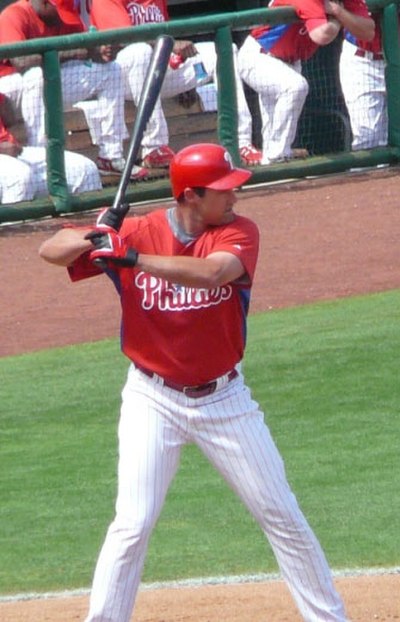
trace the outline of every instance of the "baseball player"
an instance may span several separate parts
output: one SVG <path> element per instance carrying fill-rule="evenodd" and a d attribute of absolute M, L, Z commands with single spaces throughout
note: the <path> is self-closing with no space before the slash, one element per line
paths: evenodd
<path fill-rule="evenodd" d="M 62 63 L 61 73 L 63 102 L 65 107 L 69 107 L 82 99 L 95 98 L 96 114 L 99 121 L 100 132 L 98 136 L 99 154 L 97 165 L 102 175 L 121 174 L 125 165 L 123 157 L 123 139 L 127 137 L 127 131 L 124 120 L 124 108 L 123 85 L 120 68 L 115 62 L 110 62 L 110 46 L 102 46 L 92 50 L 83 49 L 60 52 L 59 57 Z M 5 8 L 0 14 L 0 43 L 9 43 L 37 38 L 71 34 L 85 31 L 85 26 L 78 11 L 81 0 L 18 0 Z M 43 95 L 43 76 L 40 55 L 31 55 L 0 61 L 0 89 L 12 98 L 15 103 L 20 106 L 26 127 L 28 145 L 42 146 L 46 143 Z M 137 166 L 132 173 L 132 179 L 140 179 L 147 175 L 147 171 Z"/>
<path fill-rule="evenodd" d="M 106 211 L 101 213 L 94 228 L 64 228 L 44 242 L 39 252 L 45 260 L 68 268 L 72 281 L 97 275 L 102 271 L 93 262 L 100 259 L 105 263 L 105 272 L 112 280 L 120 297 L 122 312 L 122 350 L 131 362 L 123 391 L 119 435 L 118 493 L 115 518 L 109 528 L 96 567 L 87 622 L 129 622 L 134 604 L 150 535 L 160 513 L 169 487 L 178 467 L 182 446 L 194 442 L 222 475 L 253 515 L 271 544 L 281 569 L 304 620 L 311 622 L 345 622 L 346 618 L 342 602 L 334 587 L 326 559 L 287 482 L 283 463 L 259 409 L 244 381 L 241 368 L 246 338 L 246 319 L 258 254 L 259 230 L 248 218 L 234 214 L 235 190 L 252 176 L 248 170 L 235 168 L 227 151 L 219 145 L 205 143 L 189 146 L 178 152 L 170 164 L 170 178 L 176 205 L 121 222 Z"/>
<path fill-rule="evenodd" d="M 238 57 L 240 75 L 244 81 L 258 93 L 262 122 L 262 165 L 291 159 L 294 155 L 292 145 L 295 140 L 298 122 L 309 90 L 308 82 L 301 73 L 301 62 L 310 58 L 320 46 L 327 45 L 333 41 L 342 26 L 359 39 L 370 41 L 374 35 L 374 22 L 370 17 L 364 0 L 346 0 L 339 2 L 328 0 L 272 0 L 268 8 L 273 8 L 290 5 L 294 8 L 301 21 L 291 24 L 264 25 L 253 29 L 241 48 Z"/>
<path fill-rule="evenodd" d="M 46 152 L 44 147 L 24 146 L 19 143 L 7 126 L 13 122 L 13 111 L 10 105 L 10 101 L 0 92 L 0 203 L 13 203 L 31 199 L 48 194 L 47 183 L 47 171 Z M 102 186 L 98 170 L 94 162 L 80 154 L 64 151 L 66 179 L 68 188 L 71 193 L 78 193 L 95 190 L 100 190 Z"/>
<path fill-rule="evenodd" d="M 196 88 L 197 84 L 195 66 L 200 60 L 209 78 L 216 82 L 216 55 L 214 42 L 200 42 L 195 44 L 191 41 L 177 40 L 174 45 L 173 53 L 177 62 L 167 69 L 160 98 L 169 98 Z M 166 0 L 93 0 L 91 10 L 91 22 L 98 29 L 119 28 L 151 23 L 168 21 L 169 17 Z M 169 139 L 168 127 L 162 108 L 161 101 L 158 101 L 143 138 L 142 155 L 144 167 L 168 167 L 174 153 L 168 145 Z M 125 80 L 125 97 L 137 103 L 150 61 L 152 52 L 151 46 L 146 42 L 127 45 L 117 55 L 117 62 L 120 66 Z M 236 93 L 238 108 L 238 141 L 240 153 L 243 163 L 247 165 L 259 165 L 262 153 L 252 145 L 252 121 L 239 74 L 236 72 Z M 234 61 L 236 65 L 237 49 L 234 45 Z"/>
<path fill-rule="evenodd" d="M 349 115 L 353 135 L 352 146 L 353 150 L 367 149 L 387 145 L 388 139 L 388 122 L 385 71 L 386 64 L 382 49 L 381 12 L 370 15 L 375 23 L 375 35 L 372 41 L 367 42 L 353 36 L 349 31 L 345 31 L 345 35 L 339 65 L 341 87 Z"/>

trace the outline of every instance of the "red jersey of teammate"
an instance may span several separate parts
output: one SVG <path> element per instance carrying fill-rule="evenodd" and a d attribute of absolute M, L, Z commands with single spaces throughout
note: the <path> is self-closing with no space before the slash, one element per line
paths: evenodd
<path fill-rule="evenodd" d="M 16 2 L 6 7 L 0 14 L 0 43 L 5 44 L 42 37 L 47 37 L 71 34 L 84 31 L 84 26 L 73 26 L 67 25 L 62 22 L 58 25 L 54 26 L 50 26 L 44 23 L 38 16 L 30 4 L 29 0 L 17 0 Z M 17 72 L 17 69 L 6 59 L 0 60 L 0 77 Z"/>
<path fill-rule="evenodd" d="M 308 33 L 317 27 L 327 22 L 323 0 L 291 0 L 289 5 L 288 0 L 272 0 L 267 8 L 273 8 L 286 6 L 294 8 L 301 22 L 290 24 L 279 24 L 275 26 L 261 26 L 252 30 L 251 34 L 260 44 L 265 51 L 276 57 L 289 62 L 300 60 L 306 60 L 313 55 L 319 46 L 311 40 Z M 368 10 L 364 0 L 344 0 L 343 4 L 346 9 L 357 15 L 369 17 Z"/>
<path fill-rule="evenodd" d="M 374 21 L 375 25 L 375 34 L 373 40 L 369 42 L 357 39 L 350 34 L 349 32 L 345 32 L 345 38 L 350 42 L 359 48 L 378 54 L 382 52 L 382 40 L 381 23 L 380 25 L 381 17 L 381 13 L 374 13 L 370 15 Z M 400 36 L 400 15 L 399 17 L 399 38 Z"/>
<path fill-rule="evenodd" d="M 91 13 L 91 21 L 94 26 L 100 30 L 140 25 L 150 23 L 157 23 L 169 20 L 167 5 L 166 0 L 92 0 Z"/>
<path fill-rule="evenodd" d="M 12 134 L 6 127 L 0 115 L 0 143 L 3 142 L 7 142 L 16 144 L 20 144 L 17 140 Z M 5 100 L 6 99 L 4 94 L 0 92 L 0 104 L 3 104 Z"/>
<path fill-rule="evenodd" d="M 246 317 L 249 305 L 250 287 L 254 274 L 258 251 L 258 230 L 255 224 L 246 218 L 238 216 L 228 225 L 208 228 L 201 236 L 184 244 L 172 232 L 168 219 L 167 210 L 158 210 L 142 217 L 126 219 L 121 230 L 121 235 L 128 244 L 144 254 L 207 257 L 211 252 L 225 251 L 235 254 L 242 261 L 249 278 L 247 283 L 230 283 L 212 290 L 184 287 L 140 271 L 126 268 L 116 268 L 107 271 L 120 295 L 122 311 L 121 340 L 122 350 L 129 359 L 171 381 L 183 384 L 202 384 L 229 372 L 242 359 L 246 337 Z M 87 253 L 77 259 L 69 270 L 72 281 L 98 274 L 98 268 L 93 266 Z"/>

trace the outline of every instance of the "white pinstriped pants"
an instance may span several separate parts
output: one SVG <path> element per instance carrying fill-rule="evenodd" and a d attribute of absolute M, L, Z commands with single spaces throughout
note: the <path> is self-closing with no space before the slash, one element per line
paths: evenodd
<path fill-rule="evenodd" d="M 129 622 L 139 584 L 149 539 L 164 502 L 168 488 L 178 468 L 181 449 L 184 444 L 194 442 L 237 494 L 255 518 L 270 542 L 282 573 L 304 619 L 309 622 L 345 622 L 346 618 L 341 600 L 334 587 L 329 568 L 322 549 L 303 515 L 287 482 L 283 462 L 260 412 L 240 374 L 237 378 L 207 397 L 194 399 L 163 386 L 161 381 L 149 378 L 131 366 L 123 393 L 119 434 L 118 492 L 115 518 L 110 526 L 98 560 L 93 583 L 89 614 L 85 622 Z"/>
<path fill-rule="evenodd" d="M 0 204 L 31 200 L 37 197 L 48 195 L 47 182 L 47 174 L 46 151 L 44 147 L 25 146 L 18 157 L 0 154 Z M 92 190 L 100 190 L 102 186 L 100 177 L 96 165 L 89 158 L 77 153 L 66 151 L 64 153 L 66 179 L 69 192 L 74 193 L 86 192 Z"/>
<path fill-rule="evenodd" d="M 301 73 L 301 61 L 290 64 L 268 54 L 261 53 L 261 46 L 250 34 L 245 40 L 238 54 L 238 60 L 239 72 L 242 80 L 258 93 L 259 102 L 262 121 L 262 131 L 263 153 L 262 164 L 268 164 L 276 160 L 292 156 L 292 145 L 295 139 L 299 120 L 309 89 L 308 81 Z"/>
<path fill-rule="evenodd" d="M 340 80 L 343 94 L 350 118 L 353 137 L 352 144 L 352 150 L 368 149 L 388 145 L 388 118 L 385 73 L 386 62 L 382 60 L 373 60 L 355 55 L 357 47 L 344 39 L 340 58 L 339 69 Z"/>
<path fill-rule="evenodd" d="M 125 82 L 125 97 L 138 103 L 143 83 L 146 77 L 147 69 L 151 59 L 152 49 L 148 43 L 135 43 L 129 45 L 118 53 L 116 61 L 121 67 Z M 174 70 L 168 67 L 161 93 L 161 99 L 171 98 L 181 93 L 194 89 L 197 85 L 193 65 L 200 59 L 196 56 L 187 59 L 180 67 Z M 169 133 L 160 98 L 156 103 L 154 110 L 145 131 L 142 142 L 142 157 L 146 155 L 152 150 L 169 143 Z M 239 147 L 245 146 L 252 143 L 252 119 L 243 88 L 243 85 L 237 70 L 237 47 L 233 44 L 233 54 L 236 84 L 236 94 L 238 110 L 238 141 Z M 213 81 L 217 83 L 216 65 L 217 61 L 215 46 L 213 42 L 199 42 L 194 45 L 207 73 L 212 77 Z"/>
<path fill-rule="evenodd" d="M 70 60 L 61 64 L 62 95 L 64 108 L 68 108 L 82 100 L 90 100 L 89 112 L 86 116 L 92 139 L 99 148 L 99 156 L 110 159 L 119 158 L 123 156 L 123 141 L 128 135 L 124 117 L 124 106 L 123 83 L 120 68 L 115 62 L 101 63 L 86 61 Z M 28 145 L 37 146 L 43 146 L 47 142 L 45 123 L 43 93 L 43 72 L 41 67 L 32 67 L 23 76 L 23 86 L 21 108 L 26 128 Z M 85 114 L 87 110 L 83 107 Z"/>

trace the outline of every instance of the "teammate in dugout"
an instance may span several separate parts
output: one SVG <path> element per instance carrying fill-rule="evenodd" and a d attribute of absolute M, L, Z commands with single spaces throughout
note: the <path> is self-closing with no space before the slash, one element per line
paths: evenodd
<path fill-rule="evenodd" d="M 334 40 L 342 28 L 359 40 L 372 41 L 374 34 L 374 22 L 369 15 L 365 0 L 345 0 L 338 2 L 331 0 L 272 0 L 268 8 L 273 9 L 285 6 L 292 6 L 300 20 L 290 24 L 263 25 L 253 29 L 238 52 L 239 72 L 242 80 L 258 93 L 262 122 L 262 164 L 266 165 L 289 160 L 296 156 L 292 148 L 296 135 L 298 122 L 309 90 L 308 82 L 301 73 L 303 61 L 308 60 L 317 50 L 319 46 L 326 46 Z"/>
<path fill-rule="evenodd" d="M 169 145 L 169 132 L 162 106 L 161 100 L 189 92 L 197 87 L 195 67 L 198 62 L 202 63 L 209 80 L 217 82 L 216 62 L 217 58 L 214 41 L 193 42 L 189 40 L 177 40 L 173 43 L 176 65 L 171 62 L 165 77 L 160 98 L 156 103 L 154 111 L 146 128 L 142 143 L 142 166 L 150 168 L 168 167 L 174 154 Z M 154 23 L 161 23 L 169 21 L 168 5 L 166 0 L 92 0 L 90 15 L 92 24 L 100 30 L 131 27 Z M 126 46 L 118 52 L 116 62 L 120 65 L 125 83 L 125 97 L 137 103 L 151 58 L 152 50 L 150 42 L 136 42 Z M 259 164 L 261 159 L 261 152 L 252 145 L 252 119 L 243 88 L 243 85 L 237 70 L 237 47 L 233 44 L 233 54 L 235 73 L 238 120 L 238 145 L 243 164 L 251 166 Z"/>
<path fill-rule="evenodd" d="M 352 133 L 352 150 L 368 149 L 388 145 L 388 118 L 386 81 L 385 77 L 386 63 L 383 52 L 381 23 L 382 17 L 382 10 L 370 14 L 375 24 L 375 35 L 372 41 L 367 42 L 354 37 L 349 31 L 345 31 L 339 66 L 340 81 L 344 98 L 350 118 Z M 400 13 L 397 19 L 400 37 Z"/>
<path fill-rule="evenodd" d="M 124 170 L 123 141 L 128 135 L 124 119 L 124 102 L 121 70 L 113 60 L 113 50 L 111 45 L 102 45 L 90 49 L 82 48 L 60 51 L 58 55 L 61 65 L 63 107 L 67 109 L 81 100 L 91 100 L 91 114 L 86 116 L 90 131 L 99 149 L 97 163 L 98 170 L 103 176 L 119 174 Z M 16 0 L 0 12 L 0 44 L 7 44 L 35 39 L 82 33 L 87 30 L 88 15 L 86 2 L 79 0 Z M 25 124 L 28 146 L 45 146 L 47 141 L 45 123 L 45 110 L 43 98 L 43 81 L 42 58 L 40 54 L 29 55 L 0 60 L 0 88 L 21 111 Z M 143 179 L 147 173 L 140 167 L 134 166 L 131 176 L 132 181 Z"/>
<path fill-rule="evenodd" d="M 272 439 L 263 415 L 244 381 L 241 365 L 246 339 L 246 319 L 258 254 L 259 232 L 254 222 L 233 212 L 236 201 L 235 189 L 251 178 L 251 171 L 234 167 L 227 150 L 216 144 L 197 144 L 183 149 L 175 155 L 170 167 L 170 178 L 176 205 L 137 217 L 126 218 L 122 224 L 106 210 L 102 212 L 93 228 L 63 228 L 43 243 L 38 253 L 48 262 L 67 267 L 73 281 L 101 274 L 95 260 L 105 261 L 104 271 L 113 281 L 120 297 L 122 310 L 122 350 L 131 362 L 123 391 L 119 433 L 118 491 L 115 517 L 109 528 L 96 567 L 87 622 L 128 622 L 131 617 L 151 532 L 159 516 L 169 487 L 178 467 L 182 445 L 195 443 L 232 488 L 255 518 L 271 545 L 285 579 L 304 620 L 311 622 L 346 622 L 343 603 L 335 589 L 326 559 L 288 484 L 282 459 Z"/>
<path fill-rule="evenodd" d="M 46 151 L 44 147 L 36 146 L 23 146 L 8 128 L 16 122 L 15 111 L 10 100 L 4 94 L 0 92 L 0 204 L 15 203 L 48 195 Z M 69 192 L 76 193 L 98 190 L 102 188 L 101 180 L 95 164 L 88 158 L 80 154 L 65 150 L 64 156 L 66 179 Z"/>

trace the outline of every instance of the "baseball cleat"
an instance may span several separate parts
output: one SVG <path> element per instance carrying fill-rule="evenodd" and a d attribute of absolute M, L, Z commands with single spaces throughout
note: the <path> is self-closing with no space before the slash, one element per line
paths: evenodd
<path fill-rule="evenodd" d="M 150 168 L 168 168 L 175 154 L 173 150 L 167 145 L 164 145 L 149 152 L 143 159 L 142 162 L 145 167 Z"/>
<path fill-rule="evenodd" d="M 243 163 L 248 166 L 255 166 L 261 164 L 262 152 L 252 145 L 242 146 L 239 150 L 240 156 Z"/>
<path fill-rule="evenodd" d="M 101 175 L 107 176 L 112 175 L 122 175 L 125 167 L 126 162 L 124 158 L 109 159 L 100 157 L 98 157 L 96 163 L 99 171 Z M 148 174 L 148 170 L 145 168 L 137 166 L 133 166 L 130 176 L 130 180 L 137 181 L 144 180 Z"/>

